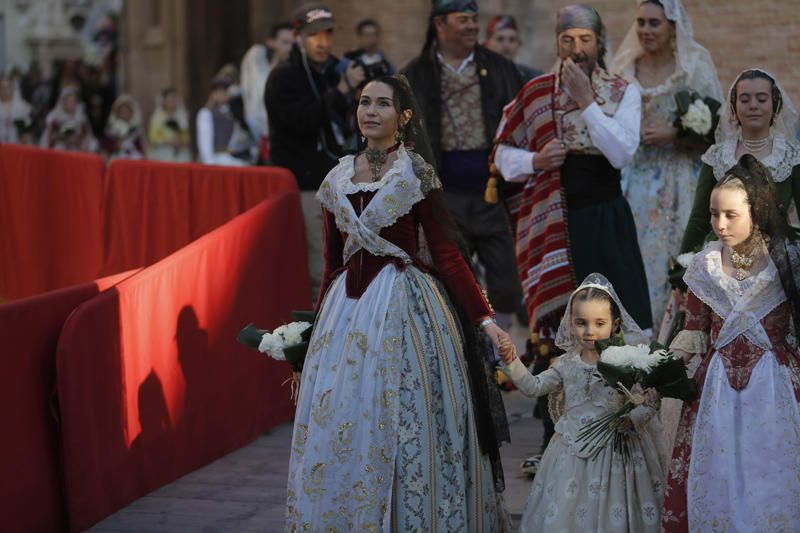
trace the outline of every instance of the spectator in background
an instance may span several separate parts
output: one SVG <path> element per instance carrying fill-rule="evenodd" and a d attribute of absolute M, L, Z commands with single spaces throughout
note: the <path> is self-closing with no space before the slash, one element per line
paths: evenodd
<path fill-rule="evenodd" d="M 522 43 L 519 37 L 518 27 L 515 19 L 512 15 L 504 14 L 499 14 L 492 18 L 487 25 L 485 46 L 492 51 L 501 55 L 512 61 L 514 61 L 520 47 Z M 518 63 L 515 63 L 521 75 L 524 83 L 542 74 L 541 70 Z"/>
<path fill-rule="evenodd" d="M 133 97 L 127 94 L 121 94 L 113 104 L 105 130 L 103 140 L 103 150 L 111 161 L 118 158 L 131 159 L 146 159 L 145 145 L 140 107 Z"/>
<path fill-rule="evenodd" d="M 380 49 L 381 27 L 375 19 L 363 19 L 356 25 L 357 49 L 345 52 L 336 69 L 340 74 L 344 72 L 349 63 L 354 62 L 363 68 L 365 73 L 365 82 L 381 76 L 395 74 L 395 68 L 388 60 L 385 55 Z"/>
<path fill-rule="evenodd" d="M 79 98 L 79 88 L 72 86 L 68 86 L 61 90 L 58 102 L 53 110 L 48 113 L 45 123 L 45 129 L 40 142 L 40 146 L 47 148 L 75 151 L 96 152 L 98 147 L 97 141 L 93 134 L 85 112 L 84 107 Z"/>
<path fill-rule="evenodd" d="M 30 138 L 31 119 L 30 106 L 22 97 L 16 85 L 16 81 L 10 77 L 4 76 L 0 78 L 0 143 L 18 143 L 23 142 L 26 135 Z"/>
<path fill-rule="evenodd" d="M 476 254 L 486 270 L 485 281 L 490 301 L 495 309 L 498 326 L 507 330 L 522 297 L 515 259 L 514 245 L 507 217 L 500 204 L 485 202 L 484 193 L 489 176 L 488 160 L 494 135 L 502 116 L 503 108 L 522 86 L 522 79 L 514 63 L 478 44 L 478 4 L 472 0 L 435 0 L 430 14 L 427 38 L 421 54 L 405 68 L 405 73 L 421 107 L 444 187 L 445 203 L 465 242 L 468 256 Z"/>
<path fill-rule="evenodd" d="M 350 62 L 341 76 L 336 72 L 337 59 L 330 53 L 333 45 L 335 21 L 332 11 L 322 4 L 307 4 L 298 8 L 293 19 L 297 40 L 288 61 L 276 67 L 268 79 L 265 94 L 265 105 L 269 116 L 272 160 L 275 164 L 286 167 L 294 173 L 300 188 L 305 222 L 313 302 L 319 289 L 323 266 L 322 247 L 323 224 L 321 206 L 315 196 L 319 185 L 345 151 L 345 139 L 348 134 L 345 117 L 347 113 L 348 98 L 364 78 L 364 69 Z"/>
<path fill-rule="evenodd" d="M 197 145 L 200 163 L 229 166 L 243 166 L 249 163 L 249 151 L 245 154 L 236 151 L 237 141 L 243 134 L 239 123 L 231 111 L 229 89 L 232 84 L 231 79 L 226 77 L 216 77 L 213 81 L 210 95 L 206 105 L 198 112 L 196 121 L 197 133 Z"/>
<path fill-rule="evenodd" d="M 249 164 L 256 163 L 258 155 L 258 144 L 257 139 L 252 133 L 246 120 L 244 99 L 241 87 L 239 83 L 239 70 L 233 63 L 227 63 L 219 70 L 215 78 L 226 78 L 231 81 L 228 90 L 228 107 L 237 124 L 234 134 L 230 141 L 229 150 L 233 155 Z"/>
<path fill-rule="evenodd" d="M 250 131 L 259 142 L 259 162 L 265 162 L 269 160 L 269 132 L 266 108 L 264 102 L 264 93 L 267 80 L 271 71 L 280 63 L 288 59 L 294 40 L 294 33 L 292 24 L 288 22 L 282 22 L 272 27 L 265 44 L 255 44 L 246 53 L 241 64 L 241 86 L 245 115 Z"/>
<path fill-rule="evenodd" d="M 166 88 L 157 96 L 155 109 L 150 119 L 148 128 L 149 154 L 150 159 L 163 161 L 184 162 L 190 162 L 192 158 L 190 147 L 190 138 L 188 114 L 175 88 Z"/>

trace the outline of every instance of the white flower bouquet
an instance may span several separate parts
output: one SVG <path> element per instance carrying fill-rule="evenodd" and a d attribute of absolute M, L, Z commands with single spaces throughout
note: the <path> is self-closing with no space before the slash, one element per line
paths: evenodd
<path fill-rule="evenodd" d="M 619 409 L 584 426 L 576 436 L 577 441 L 584 442 L 581 451 L 590 451 L 590 457 L 595 458 L 609 443 L 613 443 L 614 449 L 622 454 L 624 459 L 629 456 L 628 435 L 618 430 L 624 419 L 632 410 L 645 402 L 645 395 L 633 391 L 636 384 L 642 389 L 653 388 L 660 396 L 680 399 L 689 402 L 696 400 L 697 391 L 696 383 L 687 376 L 685 361 L 679 357 L 675 357 L 664 347 L 658 344 L 630 346 L 625 344 L 623 336 L 619 335 L 596 343 L 600 359 L 597 364 L 597 369 L 607 385 L 618 390 L 627 400 Z"/>
<path fill-rule="evenodd" d="M 714 135 L 719 119 L 720 102 L 710 97 L 701 97 L 697 92 L 686 90 L 676 92 L 675 99 L 677 106 L 676 118 L 674 124 L 679 130 L 678 136 L 685 144 L 702 146 L 714 144 L 715 140 Z"/>
<path fill-rule="evenodd" d="M 238 342 L 255 349 L 277 360 L 287 361 L 297 373 L 302 371 L 304 361 L 312 331 L 313 313 L 303 312 L 293 312 L 294 322 L 282 325 L 271 331 L 257 328 L 253 323 L 249 324 L 242 329 L 237 338 Z"/>

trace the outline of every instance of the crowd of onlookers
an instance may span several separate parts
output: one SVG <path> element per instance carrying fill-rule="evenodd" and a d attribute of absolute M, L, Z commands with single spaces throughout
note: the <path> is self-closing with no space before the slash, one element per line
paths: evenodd
<path fill-rule="evenodd" d="M 269 125 L 264 99 L 266 81 L 274 67 L 288 59 L 295 41 L 295 29 L 291 23 L 285 22 L 272 27 L 265 42 L 254 45 L 246 52 L 239 68 L 232 64 L 224 65 L 212 79 L 207 103 L 196 113 L 193 132 L 190 123 L 190 115 L 176 89 L 170 86 L 160 92 L 149 120 L 145 122 L 138 102 L 128 93 L 117 94 L 113 66 L 109 69 L 79 60 L 56 61 L 51 78 L 46 78 L 35 62 L 26 73 L 16 69 L 0 76 L 0 142 L 36 145 L 46 148 L 99 153 L 108 158 L 148 159 L 181 162 L 197 161 L 205 164 L 236 165 L 264 164 L 270 161 Z M 366 80 L 395 72 L 395 68 L 380 48 L 381 26 L 371 18 L 356 23 L 357 48 L 345 53 L 331 69 L 344 78 L 348 67 L 359 66 Z M 497 17 L 487 27 L 487 46 L 512 59 L 520 45 L 513 18 Z M 520 70 L 527 80 L 537 72 L 520 65 Z M 359 140 L 354 137 L 346 142 L 354 149 Z"/>

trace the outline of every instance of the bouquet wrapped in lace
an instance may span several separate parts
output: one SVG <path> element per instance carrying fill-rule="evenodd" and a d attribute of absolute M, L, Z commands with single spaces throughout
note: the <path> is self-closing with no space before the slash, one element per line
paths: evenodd
<path fill-rule="evenodd" d="M 276 360 L 286 361 L 291 365 L 293 372 L 291 393 L 292 399 L 296 401 L 297 387 L 311 336 L 314 317 L 312 312 L 296 311 L 292 313 L 295 321 L 278 327 L 271 331 L 257 328 L 253 323 L 249 324 L 243 328 L 237 337 L 238 342 L 261 352 Z"/>
<path fill-rule="evenodd" d="M 714 134 L 719 120 L 719 110 L 721 106 L 720 102 L 708 96 L 702 98 L 697 92 L 686 90 L 681 90 L 674 95 L 677 106 L 676 118 L 674 124 L 679 130 L 678 137 L 686 144 L 690 145 L 705 146 L 715 144 Z"/>
<path fill-rule="evenodd" d="M 688 378 L 685 363 L 681 358 L 673 356 L 668 350 L 658 343 L 635 345 L 626 345 L 623 336 L 614 336 L 608 340 L 598 341 L 596 345 L 600 358 L 597 364 L 597 369 L 607 385 L 618 390 L 627 400 L 619 409 L 584 426 L 576 436 L 578 441 L 583 442 L 581 452 L 589 451 L 592 459 L 611 442 L 616 450 L 625 458 L 629 457 L 628 435 L 618 430 L 624 419 L 632 410 L 645 402 L 646 396 L 636 390 L 653 388 L 663 397 L 675 398 L 690 402 L 697 398 L 697 387 L 693 379 Z"/>

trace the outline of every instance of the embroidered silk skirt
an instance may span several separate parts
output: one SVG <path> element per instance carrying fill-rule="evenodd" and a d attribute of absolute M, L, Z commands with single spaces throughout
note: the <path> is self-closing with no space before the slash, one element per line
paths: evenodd
<path fill-rule="evenodd" d="M 459 328 L 447 302 L 430 277 L 412 266 L 402 271 L 387 264 L 359 299 L 347 298 L 344 275 L 333 281 L 316 322 L 305 363 L 295 421 L 287 495 L 287 531 L 379 531 L 474 532 L 505 531 L 508 525 L 500 497 L 495 493 L 490 465 L 479 449 Z"/>

